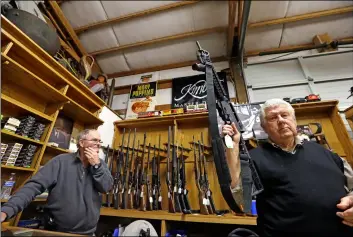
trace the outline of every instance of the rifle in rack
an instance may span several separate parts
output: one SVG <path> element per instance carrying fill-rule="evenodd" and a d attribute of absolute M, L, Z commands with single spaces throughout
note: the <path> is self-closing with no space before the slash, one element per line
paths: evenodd
<path fill-rule="evenodd" d="M 125 129 L 124 127 L 122 138 L 120 150 L 118 153 L 118 155 L 116 161 L 116 167 L 115 182 L 113 194 L 114 203 L 114 207 L 115 209 L 119 209 L 119 206 L 121 201 L 119 197 L 118 193 L 121 188 L 121 165 L 122 167 L 121 161 L 123 160 L 124 156 L 124 141 L 125 133 Z"/>
<path fill-rule="evenodd" d="M 204 175 L 202 173 L 202 157 L 201 159 L 202 153 L 201 144 L 199 140 L 198 143 L 198 148 L 199 146 L 198 153 L 199 157 L 198 164 L 199 178 L 198 182 L 200 187 L 199 195 L 200 209 L 201 214 L 212 214 L 210 212 L 208 200 L 206 194 L 206 188 L 204 179 Z M 201 204 L 202 202 L 202 206 Z"/>
<path fill-rule="evenodd" d="M 105 159 L 104 160 L 108 167 L 109 170 L 109 159 L 110 161 L 109 154 L 109 150 L 110 152 L 109 144 L 106 149 L 105 155 Z M 108 191 L 106 194 L 106 198 L 105 203 L 102 199 L 102 206 L 107 206 L 107 197 L 109 193 Z M 111 173 L 111 170 L 110 171 Z"/>
<path fill-rule="evenodd" d="M 145 191 L 146 179 L 144 169 L 144 158 L 146 146 L 146 133 L 144 133 L 144 138 L 142 155 L 141 160 L 140 178 L 139 179 L 140 183 L 139 198 L 139 209 L 142 211 L 146 211 L 146 202 L 144 192 Z"/>
<path fill-rule="evenodd" d="M 130 163 L 129 175 L 128 180 L 128 184 L 127 203 L 127 207 L 128 209 L 132 209 L 134 208 L 134 204 L 133 200 L 134 198 L 134 194 L 136 190 L 136 186 L 134 185 L 135 181 L 134 173 L 134 169 L 136 169 L 136 168 L 135 164 L 136 160 L 135 156 L 138 157 L 138 152 L 136 152 L 136 156 L 135 153 L 135 140 L 136 128 L 135 131 L 133 142 L 133 148 Z M 138 146 L 136 147 L 139 147 L 139 142 L 138 140 Z"/>
<path fill-rule="evenodd" d="M 208 180 L 207 169 L 207 162 L 205 157 L 204 146 L 205 146 L 203 140 L 203 134 L 201 131 L 201 146 L 202 152 L 201 152 L 203 160 L 202 159 L 204 166 L 204 179 L 206 190 L 206 197 L 208 200 L 209 204 L 208 206 L 211 211 L 210 210 L 210 214 L 216 213 L 217 215 L 220 214 L 215 208 L 215 205 L 213 199 L 212 192 L 210 188 L 210 185 Z"/>
<path fill-rule="evenodd" d="M 188 198 L 188 191 L 186 188 L 186 175 L 185 164 L 185 160 L 183 156 L 183 146 L 181 146 L 181 157 L 180 155 L 181 161 L 181 167 L 180 169 L 178 164 L 178 166 L 180 175 L 179 174 L 181 184 L 180 187 L 181 187 L 180 191 L 182 191 L 178 194 L 180 194 L 183 205 L 183 213 L 186 214 L 192 214 Z"/>
<path fill-rule="evenodd" d="M 123 171 L 122 178 L 122 188 L 120 193 L 121 199 L 121 209 L 127 209 L 127 180 L 128 176 L 129 160 L 130 143 L 130 139 L 131 129 L 129 131 L 128 137 L 128 141 L 126 150 L 126 154 L 125 158 Z M 134 133 L 133 143 L 134 145 L 136 134 L 136 127 Z"/>
<path fill-rule="evenodd" d="M 156 148 L 154 144 L 153 150 L 154 149 L 153 153 L 152 164 L 152 188 L 153 186 L 152 193 L 153 204 L 152 206 L 153 210 L 158 210 L 158 176 L 157 165 Z"/>
<path fill-rule="evenodd" d="M 134 163 L 135 163 L 134 167 L 133 176 L 132 190 L 133 192 L 132 197 L 133 195 L 133 208 L 138 209 L 139 207 L 139 195 L 140 191 L 139 180 L 139 173 L 140 169 L 139 166 L 139 162 L 140 158 L 138 154 L 139 154 L 140 141 L 138 139 L 137 153 L 136 158 Z"/>
<path fill-rule="evenodd" d="M 252 200 L 251 195 L 256 195 L 262 192 L 264 188 L 250 156 L 241 134 L 239 150 L 241 165 L 241 172 L 243 192 L 235 198 L 234 198 L 230 188 L 231 186 L 231 178 L 224 148 L 224 141 L 219 132 L 217 116 L 217 112 L 225 124 L 230 124 L 234 122 L 240 134 L 244 132 L 244 128 L 240 120 L 237 115 L 233 106 L 229 100 L 210 58 L 209 52 L 201 48 L 199 42 L 196 42 L 198 48 L 197 55 L 200 62 L 192 65 L 193 70 L 205 72 L 207 92 L 207 105 L 210 131 L 211 143 L 218 179 L 223 197 L 229 206 L 234 212 L 247 213 L 251 213 L 251 204 Z M 253 180 L 248 182 L 248 175 Z M 232 143 L 226 145 L 231 147 Z"/>
<path fill-rule="evenodd" d="M 170 140 L 171 130 L 171 126 L 169 126 L 168 129 L 168 135 L 167 154 L 167 165 L 166 182 L 168 191 L 168 208 L 169 212 L 174 213 L 175 213 L 174 199 L 172 186 L 173 186 L 171 179 L 170 160 Z"/>
<path fill-rule="evenodd" d="M 178 176 L 177 159 L 177 153 L 178 147 L 175 143 L 174 139 L 175 135 L 175 127 L 174 125 L 172 137 L 173 149 L 172 161 L 173 175 L 172 179 L 173 181 L 173 191 L 175 210 L 177 212 L 182 212 L 182 210 L 179 197 L 178 188 Z"/>
<path fill-rule="evenodd" d="M 146 209 L 150 211 L 154 210 L 153 209 L 152 205 L 153 205 L 152 191 L 152 187 L 151 180 L 149 178 L 150 159 L 150 151 L 151 145 L 149 142 L 147 160 L 146 178 L 146 192 L 147 198 Z"/>
<path fill-rule="evenodd" d="M 114 159 L 115 150 L 113 148 L 112 155 L 109 160 L 110 161 L 108 165 L 108 168 L 111 174 L 112 174 L 113 169 L 113 165 Z M 110 207 L 111 205 L 111 192 L 113 191 L 114 193 L 114 190 L 110 190 L 106 193 L 106 200 L 105 202 L 107 207 Z"/>
<path fill-rule="evenodd" d="M 159 135 L 159 143 L 158 148 L 157 169 L 157 192 L 156 196 L 158 197 L 158 210 L 162 210 L 162 193 L 161 189 L 160 174 L 160 153 L 161 135 Z"/>

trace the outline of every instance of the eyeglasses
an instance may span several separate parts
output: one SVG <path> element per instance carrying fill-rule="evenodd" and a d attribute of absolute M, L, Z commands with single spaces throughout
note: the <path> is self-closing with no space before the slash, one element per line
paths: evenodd
<path fill-rule="evenodd" d="M 91 140 L 87 139 L 81 139 L 83 140 L 90 141 L 97 144 L 101 144 L 99 145 L 103 144 L 103 141 L 98 139 L 89 139 Z"/>

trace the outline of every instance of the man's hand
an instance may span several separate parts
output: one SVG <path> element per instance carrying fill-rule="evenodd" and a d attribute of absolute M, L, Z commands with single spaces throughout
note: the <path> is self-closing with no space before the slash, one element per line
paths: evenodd
<path fill-rule="evenodd" d="M 4 220 L 5 222 L 5 220 L 7 216 L 7 214 L 3 212 L 1 212 L 1 224 Z"/>
<path fill-rule="evenodd" d="M 93 166 L 99 164 L 100 164 L 100 160 L 97 152 L 91 148 L 89 147 L 84 150 L 85 157 L 86 155 L 88 162 L 91 163 L 89 164 Z"/>
<path fill-rule="evenodd" d="M 234 123 L 234 122 L 230 125 L 223 125 L 222 129 L 222 133 L 225 137 L 225 135 L 233 136 L 233 143 L 234 147 L 238 146 L 240 141 L 240 134 L 237 129 Z"/>
<path fill-rule="evenodd" d="M 338 204 L 336 206 L 344 212 L 338 212 L 335 214 L 343 219 L 343 224 L 353 227 L 353 195 L 348 195 L 348 196 L 341 198 L 341 202 Z"/>

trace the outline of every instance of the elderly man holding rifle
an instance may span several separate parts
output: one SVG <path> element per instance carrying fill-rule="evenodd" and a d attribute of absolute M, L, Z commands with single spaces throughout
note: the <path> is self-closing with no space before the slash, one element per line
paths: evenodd
<path fill-rule="evenodd" d="M 297 125 L 294 110 L 290 104 L 280 99 L 270 99 L 262 105 L 260 118 L 262 127 L 268 135 L 268 142 L 250 151 L 250 155 L 254 162 L 264 187 L 264 191 L 257 196 L 258 227 L 260 236 L 353 236 L 353 202 L 352 181 L 352 169 L 346 161 L 317 143 L 303 140 L 297 136 Z M 240 163 L 239 158 L 239 146 L 240 134 L 234 124 L 222 126 L 222 134 L 232 136 L 233 148 L 227 148 L 227 161 L 230 171 L 232 180 L 231 187 L 233 193 L 242 192 Z"/>

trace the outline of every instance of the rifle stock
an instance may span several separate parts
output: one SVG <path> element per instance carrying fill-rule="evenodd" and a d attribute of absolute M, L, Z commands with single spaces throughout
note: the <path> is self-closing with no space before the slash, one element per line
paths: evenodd
<path fill-rule="evenodd" d="M 167 154 L 167 169 L 166 180 L 168 191 L 168 208 L 169 212 L 174 213 L 175 213 L 174 197 L 173 194 L 172 186 L 170 174 L 171 174 L 170 165 L 170 142 L 171 126 L 169 126 L 168 129 L 168 137 Z"/>
<path fill-rule="evenodd" d="M 146 194 L 147 198 L 146 203 L 146 208 L 147 210 L 151 211 L 153 210 L 152 203 L 153 205 L 152 192 L 151 182 L 149 178 L 149 172 L 150 164 L 149 166 L 150 160 L 150 149 L 151 145 L 149 142 L 147 160 L 146 178 L 146 188 L 147 190 Z"/>
<path fill-rule="evenodd" d="M 146 180 L 144 170 L 144 160 L 146 141 L 146 133 L 144 133 L 144 138 L 142 156 L 141 160 L 140 181 L 141 183 L 139 193 L 139 209 L 142 211 L 146 211 L 146 205 L 145 194 L 145 190 Z"/>
<path fill-rule="evenodd" d="M 162 193 L 161 189 L 160 174 L 160 149 L 161 139 L 161 135 L 159 135 L 159 141 L 158 150 L 157 167 L 157 190 L 158 196 L 156 193 L 156 195 L 158 198 L 158 210 L 162 210 Z"/>
<path fill-rule="evenodd" d="M 201 214 L 205 214 L 206 215 L 210 214 L 209 212 L 208 203 L 206 197 L 206 193 L 204 187 L 202 171 L 201 162 L 201 145 L 199 140 L 198 143 L 198 148 L 199 146 L 198 153 L 199 159 L 197 163 L 199 164 L 195 164 L 195 167 L 198 167 L 198 173 L 196 182 L 199 190 L 199 200 L 200 210 Z M 194 143 L 195 145 L 195 142 Z"/>

